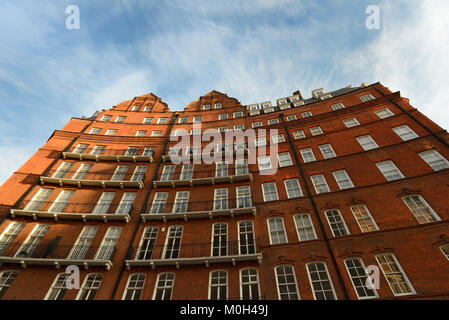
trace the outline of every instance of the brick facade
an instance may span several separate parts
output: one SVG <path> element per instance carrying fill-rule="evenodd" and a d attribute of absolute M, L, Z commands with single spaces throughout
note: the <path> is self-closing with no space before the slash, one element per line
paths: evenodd
<path fill-rule="evenodd" d="M 449 243 L 449 209 L 447 203 L 449 191 L 449 134 L 413 107 L 407 99 L 377 83 L 369 86 L 348 87 L 330 93 L 318 92 L 310 99 L 303 99 L 299 91 L 273 105 L 253 109 L 215 90 L 188 105 L 182 112 L 172 112 L 161 99 L 151 94 L 138 97 L 97 113 L 91 118 L 74 118 L 61 130 L 55 131 L 46 144 L 0 187 L 0 298 L 7 300 L 56 298 L 69 300 L 81 297 L 89 291 L 56 289 L 56 278 L 72 263 L 80 268 L 80 286 L 89 275 L 98 274 L 102 283 L 87 296 L 101 300 L 121 299 L 127 295 L 142 299 L 152 299 L 162 294 L 171 299 L 203 300 L 215 295 L 209 280 L 213 271 L 226 271 L 226 299 L 255 298 L 274 300 L 284 298 L 316 299 L 323 297 L 341 299 L 377 298 L 382 299 L 449 299 L 448 259 L 442 248 Z M 190 133 L 194 127 L 193 118 L 202 116 L 200 130 L 213 129 L 243 125 L 245 129 L 253 127 L 253 123 L 262 122 L 260 129 L 276 129 L 284 138 L 277 144 L 278 154 L 289 153 L 292 163 L 278 169 L 276 174 L 260 175 L 259 164 L 250 162 L 246 172 L 237 172 L 236 164 L 229 164 L 227 172 L 217 179 L 216 164 L 195 164 L 193 176 L 183 179 L 182 165 L 176 165 L 172 178 L 163 175 L 165 167 L 174 165 L 167 155 L 176 142 L 169 138 L 182 128 Z M 353 258 L 367 266 L 378 266 L 382 255 L 387 255 L 399 283 L 387 282 L 386 274 L 379 270 L 380 287 L 374 292 L 358 295 L 347 269 L 347 259 Z M 391 160 L 403 176 L 388 181 L 377 165 Z M 172 226 L 182 226 L 179 249 L 168 237 Z M 276 185 L 277 200 L 267 201 L 262 184 Z M 325 177 L 328 190 L 318 195 L 312 177 Z M 246 290 L 250 287 L 241 277 L 245 269 L 256 275 L 251 295 Z M 299 196 L 288 195 L 285 180 L 299 181 Z M 428 151 L 437 156 L 438 169 L 431 167 L 419 154 Z M 227 189 L 223 206 L 218 208 L 213 196 L 217 189 Z M 94 231 L 84 246 L 76 242 L 87 225 Z M 366 151 L 356 138 L 369 135 L 376 146 Z M 144 285 L 133 293 L 128 283 L 139 274 Z M 164 290 L 156 284 L 167 274 L 174 278 Z M 306 239 L 297 223 L 311 221 Z M 188 191 L 188 204 L 185 208 L 176 196 Z M 153 241 L 143 242 L 142 237 L 153 226 Z M 112 235 L 111 226 L 120 228 L 118 239 L 104 240 Z M 314 266 L 324 267 L 328 274 L 321 270 L 318 281 L 313 271 Z M 215 227 L 227 230 L 221 238 L 212 234 Z M 137 167 L 146 167 L 142 180 L 134 173 Z M 36 235 L 36 225 L 49 225 L 44 233 Z M 2 288 L 2 280 L 8 273 L 14 280 Z M 164 208 L 156 211 L 157 196 L 163 198 Z M 281 277 L 281 270 L 293 271 L 295 277 Z M 249 186 L 251 201 L 239 193 Z M 394 131 L 404 124 L 406 129 L 402 137 Z M 269 221 L 277 221 L 278 233 L 269 226 Z M 123 166 L 123 176 L 113 176 L 119 166 Z M 75 242 L 82 252 L 73 259 Z M 405 201 L 411 197 L 417 207 L 410 208 Z M 305 161 L 305 152 L 313 152 L 313 160 Z M 268 151 L 275 146 L 267 133 Z M 342 121 L 357 118 L 354 127 Z M 71 196 L 61 201 L 62 189 Z M 336 174 L 345 174 L 348 178 L 338 181 Z M 246 153 L 252 153 L 251 144 L 247 140 Z M 114 136 L 105 135 L 108 130 L 118 130 Z M 279 160 L 275 154 L 270 156 L 272 164 Z M 94 128 L 102 129 L 98 134 L 90 134 Z M 288 288 L 278 281 L 286 280 L 290 284 Z M 138 131 L 146 131 L 145 136 L 136 136 Z M 105 146 L 101 152 L 95 152 L 97 146 Z M 248 234 L 242 231 L 244 225 L 250 229 Z M 127 151 L 128 147 L 137 147 L 137 151 Z M 64 163 L 73 163 L 64 171 Z"/>

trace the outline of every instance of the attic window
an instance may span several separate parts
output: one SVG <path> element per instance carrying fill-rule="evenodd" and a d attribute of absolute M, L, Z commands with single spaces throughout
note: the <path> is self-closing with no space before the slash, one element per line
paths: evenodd
<path fill-rule="evenodd" d="M 152 107 L 148 105 L 144 107 L 143 112 L 151 112 L 152 108 Z"/>
<path fill-rule="evenodd" d="M 330 94 L 326 94 L 324 95 L 320 95 L 319 98 L 320 100 L 324 100 L 327 99 L 332 98 L 332 95 Z"/>
<path fill-rule="evenodd" d="M 204 105 L 203 106 L 203 110 L 210 110 L 211 109 L 211 105 L 210 104 L 206 104 Z"/>
<path fill-rule="evenodd" d="M 342 109 L 346 108 L 345 107 L 343 103 L 338 103 L 331 106 L 331 107 L 334 111 Z"/>
<path fill-rule="evenodd" d="M 287 104 L 287 100 L 285 99 L 281 99 L 279 100 L 278 101 L 279 106 L 280 105 Z"/>
<path fill-rule="evenodd" d="M 214 105 L 214 109 L 222 109 L 223 106 L 222 103 L 215 103 Z"/>
<path fill-rule="evenodd" d="M 290 101 L 293 102 L 299 101 L 299 97 L 295 96 L 294 96 L 290 98 Z"/>

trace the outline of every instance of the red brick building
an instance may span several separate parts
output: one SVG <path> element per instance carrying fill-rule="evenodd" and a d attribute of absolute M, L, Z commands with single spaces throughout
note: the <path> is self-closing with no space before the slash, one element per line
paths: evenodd
<path fill-rule="evenodd" d="M 298 91 L 277 101 L 243 106 L 235 99 L 214 91 L 189 104 L 183 112 L 171 112 L 166 104 L 153 94 L 144 95 L 97 113 L 90 118 L 72 118 L 62 130 L 58 130 L 0 189 L 0 299 L 177 299 L 409 299 L 449 299 L 449 293 L 449 196 L 449 134 L 422 114 L 402 96 L 377 83 L 327 92 L 316 89 L 308 100 Z M 176 164 L 172 155 L 183 153 L 185 159 L 201 159 L 208 142 L 195 141 L 207 128 L 222 133 L 224 141 L 212 151 L 218 161 Z M 244 142 L 226 139 L 223 132 L 250 129 L 278 130 L 277 136 L 263 134 Z M 267 146 L 268 157 L 258 154 L 256 163 L 245 160 L 227 162 L 220 156 L 236 159 L 238 154 L 251 155 L 256 146 Z M 71 275 L 65 268 L 70 265 L 79 267 L 79 289 L 68 289 L 65 284 Z M 179 150 L 171 137 L 181 138 L 184 129 L 193 147 Z M 378 281 L 378 289 L 366 285 L 367 268 Z M 279 166 L 275 174 L 260 174 L 275 165 Z"/>

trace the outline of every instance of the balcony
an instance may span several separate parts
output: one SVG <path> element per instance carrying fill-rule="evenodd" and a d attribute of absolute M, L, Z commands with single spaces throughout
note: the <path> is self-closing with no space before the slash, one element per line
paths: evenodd
<path fill-rule="evenodd" d="M 182 243 L 179 249 L 170 249 L 164 245 L 154 246 L 150 248 L 147 247 L 145 251 L 138 248 L 133 248 L 133 252 L 136 252 L 134 259 L 126 259 L 126 266 L 128 270 L 134 267 L 150 267 L 154 269 L 159 266 L 174 266 L 179 269 L 182 266 L 203 265 L 208 267 L 212 264 L 221 263 L 230 263 L 234 266 L 240 262 L 252 262 L 262 263 L 262 253 L 258 253 L 258 241 L 251 238 L 252 244 L 244 244 L 239 241 L 229 241 L 221 243 L 223 247 L 211 249 L 214 243 Z M 170 258 L 166 257 L 170 254 Z"/>
<path fill-rule="evenodd" d="M 145 177 L 142 178 L 140 175 L 128 174 L 123 175 L 123 174 L 114 175 L 115 172 L 86 173 L 88 174 L 72 171 L 66 171 L 52 170 L 47 173 L 47 175 L 40 177 L 40 182 L 42 185 L 47 184 L 55 184 L 61 186 L 75 186 L 80 188 L 83 187 L 99 187 L 104 188 L 109 187 L 113 187 L 122 189 L 127 188 L 137 188 L 142 189 L 144 186 L 144 181 Z"/>
<path fill-rule="evenodd" d="M 186 174 L 181 171 L 182 167 L 178 168 L 179 172 L 175 172 L 172 174 L 164 174 L 161 171 L 159 175 L 161 178 L 157 181 L 153 181 L 154 188 L 163 187 L 168 187 L 189 186 L 193 187 L 195 185 L 213 185 L 223 183 L 230 183 L 246 181 L 252 181 L 253 177 L 252 173 L 248 169 L 247 167 L 242 168 L 238 166 L 234 166 L 228 165 L 227 170 L 197 170 L 192 173 L 194 174 Z"/>
<path fill-rule="evenodd" d="M 237 199 L 227 199 L 223 200 L 207 201 L 184 203 L 179 202 L 171 203 L 167 203 L 163 205 L 155 203 L 150 209 L 150 213 L 141 215 L 143 222 L 150 221 L 164 221 L 165 223 L 170 220 L 182 219 L 186 221 L 194 219 L 200 219 L 207 218 L 212 219 L 218 217 L 229 217 L 234 218 L 235 216 L 246 215 L 251 215 L 256 216 L 256 207 L 252 205 L 252 200 L 249 196 Z M 230 203 L 232 207 L 228 207 Z"/>
<path fill-rule="evenodd" d="M 84 222 L 95 220 L 106 222 L 111 221 L 123 221 L 127 223 L 131 220 L 129 213 L 133 211 L 133 208 L 131 204 L 110 205 L 93 203 L 67 203 L 65 205 L 53 202 L 25 201 L 16 209 L 11 209 L 10 212 L 12 218 L 19 217 L 31 217 L 35 220 L 42 219 L 54 219 L 55 221 L 64 220 L 81 220 Z"/>
<path fill-rule="evenodd" d="M 206 153 L 199 153 L 193 154 L 179 155 L 179 152 L 170 154 L 170 153 L 162 156 L 162 161 L 165 162 L 172 162 L 172 157 L 177 158 L 182 162 L 191 161 L 197 159 L 201 159 L 205 157 L 211 157 L 215 159 L 216 160 L 225 160 L 227 156 L 231 156 L 231 155 L 235 157 L 237 154 L 242 155 L 246 155 L 248 154 L 248 150 L 247 148 L 243 148 L 238 150 L 220 151 L 215 151 L 208 154 Z"/>
<path fill-rule="evenodd" d="M 79 266 L 87 269 L 91 267 L 104 267 L 109 271 L 113 264 L 112 261 L 117 248 L 106 246 L 60 245 L 55 242 L 44 244 L 14 243 L 0 243 L 0 266 L 3 264 L 17 264 L 25 268 L 32 265 L 41 266 L 54 266 L 57 270 L 64 266 L 73 265 Z"/>
<path fill-rule="evenodd" d="M 93 148 L 81 149 L 74 147 L 67 151 L 62 153 L 64 159 L 89 160 L 101 161 L 126 162 L 131 162 L 135 163 L 140 162 L 153 162 L 153 154 L 143 155 L 145 154 L 139 155 L 127 152 L 127 150 L 121 149 L 105 149 L 100 152 Z M 141 153 L 144 151 L 138 151 Z"/>

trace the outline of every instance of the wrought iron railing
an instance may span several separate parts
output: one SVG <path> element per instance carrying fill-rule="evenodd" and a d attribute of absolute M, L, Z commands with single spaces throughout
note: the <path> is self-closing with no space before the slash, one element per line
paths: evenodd
<path fill-rule="evenodd" d="M 85 173 L 76 171 L 55 170 L 51 170 L 45 174 L 44 177 L 49 178 L 59 179 L 82 180 L 88 180 L 111 181 L 120 181 L 141 182 L 145 180 L 145 174 L 115 174 L 115 171 L 99 172 L 89 172 Z"/>
<path fill-rule="evenodd" d="M 165 166 L 160 169 L 158 173 L 159 181 L 181 181 L 197 179 L 212 178 L 230 177 L 231 176 L 248 175 L 253 173 L 258 172 L 249 166 L 243 165 L 228 165 L 226 169 L 200 170 L 194 167 L 193 172 L 184 170 L 183 173 L 183 165 L 177 165 L 173 173 L 174 174 L 167 174 L 168 171 L 164 171 Z"/>
<path fill-rule="evenodd" d="M 134 209 L 133 205 L 128 203 L 116 204 L 113 205 L 93 203 L 86 203 L 70 202 L 65 204 L 61 203 L 46 201 L 45 202 L 33 200 L 27 200 L 29 201 L 24 201 L 15 209 L 20 210 L 42 212 L 74 213 L 85 214 L 130 214 Z"/>
<path fill-rule="evenodd" d="M 144 148 L 140 148 L 135 152 L 130 152 L 129 153 L 127 149 L 104 149 L 100 152 L 101 151 L 97 152 L 99 153 L 93 152 L 99 149 L 91 148 L 87 148 L 85 149 L 76 147 L 72 147 L 68 150 L 64 152 L 68 153 L 72 153 L 86 155 L 104 155 L 109 156 L 107 155 L 120 156 L 154 156 L 154 152 L 149 153 L 147 154 L 143 154 L 144 152 Z"/>
<path fill-rule="evenodd" d="M 27 258 L 32 259 L 50 259 L 85 260 L 105 260 L 112 261 L 117 250 L 117 247 L 105 246 L 63 245 L 56 243 L 41 243 L 37 244 L 27 243 L 20 243 L 16 242 L 12 243 L 0 243 L 0 257 L 5 257 L 23 259 Z"/>
<path fill-rule="evenodd" d="M 240 209 L 250 208 L 254 206 L 252 198 L 250 196 L 246 197 L 232 199 L 219 199 L 207 201 L 187 202 L 182 202 L 180 201 L 176 202 L 162 203 L 155 201 L 150 207 L 149 214 L 159 214 L 182 213 L 194 212 L 215 211 L 220 211 Z"/>
<path fill-rule="evenodd" d="M 252 237 L 248 237 L 247 240 L 240 240 L 216 242 L 181 242 L 180 246 L 164 245 L 150 245 L 138 247 L 133 247 L 127 259 L 132 260 L 145 260 L 164 259 L 168 260 L 177 259 L 201 258 L 206 257 L 217 258 L 231 256 L 244 256 L 259 253 L 259 240 Z"/>

